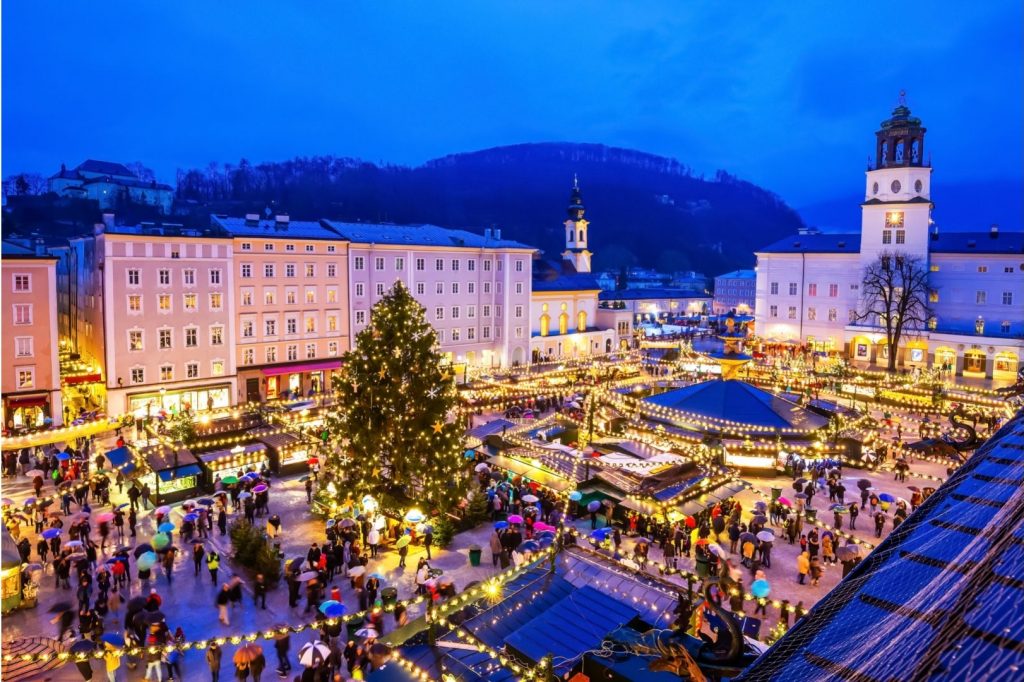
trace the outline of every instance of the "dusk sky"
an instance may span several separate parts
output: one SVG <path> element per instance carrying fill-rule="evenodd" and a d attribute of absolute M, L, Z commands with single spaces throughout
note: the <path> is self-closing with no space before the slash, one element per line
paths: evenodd
<path fill-rule="evenodd" d="M 799 3 L 345 2 L 60 2 L 4 0 L 2 30 L 2 172 L 52 172 L 87 158 L 143 162 L 171 183 L 177 168 L 247 158 L 254 162 L 322 153 L 413 165 L 450 153 L 523 142 L 581 141 L 628 147 L 676 158 L 702 172 L 723 168 L 780 194 L 795 207 L 858 192 L 876 128 L 906 88 L 909 105 L 929 129 L 928 147 L 944 182 L 1021 179 L 1022 59 L 1020 0 L 894 4 L 890 2 Z"/>

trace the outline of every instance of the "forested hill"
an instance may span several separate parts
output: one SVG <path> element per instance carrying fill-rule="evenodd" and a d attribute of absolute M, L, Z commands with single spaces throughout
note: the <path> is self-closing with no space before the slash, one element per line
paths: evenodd
<path fill-rule="evenodd" d="M 555 254 L 564 246 L 562 228 L 573 176 L 577 174 L 591 227 L 590 242 L 597 269 L 635 263 L 667 270 L 697 269 L 710 275 L 753 264 L 752 249 L 793 233 L 802 224 L 798 214 L 772 193 L 720 171 L 710 180 L 697 175 L 678 161 L 641 152 L 593 144 L 543 143 L 509 146 L 443 157 L 414 168 L 373 164 L 354 159 L 330 157 L 299 158 L 282 162 L 215 166 L 178 172 L 178 199 L 228 211 L 269 206 L 289 212 L 294 218 L 332 218 L 350 220 L 427 223 L 478 230 L 492 226 L 501 227 L 504 237 L 520 240 Z"/>

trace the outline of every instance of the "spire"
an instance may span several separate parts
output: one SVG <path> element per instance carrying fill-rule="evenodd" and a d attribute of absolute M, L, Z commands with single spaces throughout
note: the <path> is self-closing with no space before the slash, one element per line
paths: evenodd
<path fill-rule="evenodd" d="M 573 189 L 575 190 L 579 190 L 578 177 L 576 173 L 574 171 L 573 180 Z"/>
<path fill-rule="evenodd" d="M 582 219 L 584 214 L 584 207 L 582 201 L 577 175 L 574 172 L 573 181 L 573 186 L 570 198 L 570 203 L 567 210 L 569 219 L 573 221 L 578 221 Z"/>

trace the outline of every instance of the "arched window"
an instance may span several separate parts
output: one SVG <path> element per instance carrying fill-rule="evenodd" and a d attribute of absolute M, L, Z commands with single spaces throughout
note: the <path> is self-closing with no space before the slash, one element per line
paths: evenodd
<path fill-rule="evenodd" d="M 884 167 L 888 165 L 888 142 L 886 141 L 882 143 L 880 156 L 881 162 L 881 166 Z"/>
<path fill-rule="evenodd" d="M 569 316 L 564 312 L 560 314 L 559 321 L 559 334 L 567 334 L 568 330 Z"/>
<path fill-rule="evenodd" d="M 577 316 L 577 332 L 585 332 L 587 325 L 587 315 L 586 311 L 580 311 Z"/>
<path fill-rule="evenodd" d="M 550 320 L 550 316 L 546 313 L 541 315 L 540 320 L 540 336 L 546 336 L 549 334 Z"/>
<path fill-rule="evenodd" d="M 914 139 L 911 146 L 911 162 L 914 164 L 918 164 L 921 162 L 920 145 L 920 139 Z"/>
<path fill-rule="evenodd" d="M 585 231 L 582 229 L 580 229 L 578 234 L 578 238 L 579 242 L 585 242 Z"/>
<path fill-rule="evenodd" d="M 903 163 L 904 157 L 905 143 L 901 140 L 896 143 L 895 150 L 895 156 L 894 161 L 897 165 Z"/>
<path fill-rule="evenodd" d="M 574 241 L 574 232 L 571 228 L 568 233 L 567 241 L 571 242 Z"/>

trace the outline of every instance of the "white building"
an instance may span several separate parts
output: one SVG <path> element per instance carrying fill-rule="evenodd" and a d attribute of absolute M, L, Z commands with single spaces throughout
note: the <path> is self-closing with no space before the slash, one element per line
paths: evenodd
<path fill-rule="evenodd" d="M 123 202 L 156 206 L 164 213 L 170 213 L 175 189 L 168 185 L 151 180 L 143 180 L 121 163 L 94 160 L 90 159 L 69 170 L 62 164 L 60 171 L 48 179 L 49 190 L 61 196 L 96 200 L 101 209 L 113 209 Z"/>
<path fill-rule="evenodd" d="M 535 362 L 611 352 L 618 349 L 619 335 L 615 326 L 603 327 L 598 324 L 598 299 L 601 289 L 596 277 L 591 272 L 591 253 L 588 247 L 590 231 L 578 184 L 574 181 L 567 218 L 563 225 L 566 237 L 566 248 L 560 261 L 548 261 L 538 257 L 534 260 L 530 301 L 530 340 L 531 360 Z"/>
<path fill-rule="evenodd" d="M 877 260 L 880 252 L 904 253 L 920 259 L 929 272 L 931 319 L 927 329 L 906 332 L 896 360 L 902 368 L 954 365 L 959 375 L 1013 380 L 1024 352 L 1024 233 L 1001 231 L 996 225 L 982 232 L 956 232 L 941 230 L 932 223 L 930 185 L 932 169 L 924 154 L 925 129 L 902 101 L 876 134 L 876 162 L 867 170 L 860 232 L 835 234 L 807 230 L 757 250 L 755 333 L 765 339 L 800 341 L 816 349 L 842 351 L 859 364 L 885 366 L 889 351 L 882 328 L 856 319 L 861 306 L 860 289 L 864 268 Z"/>

